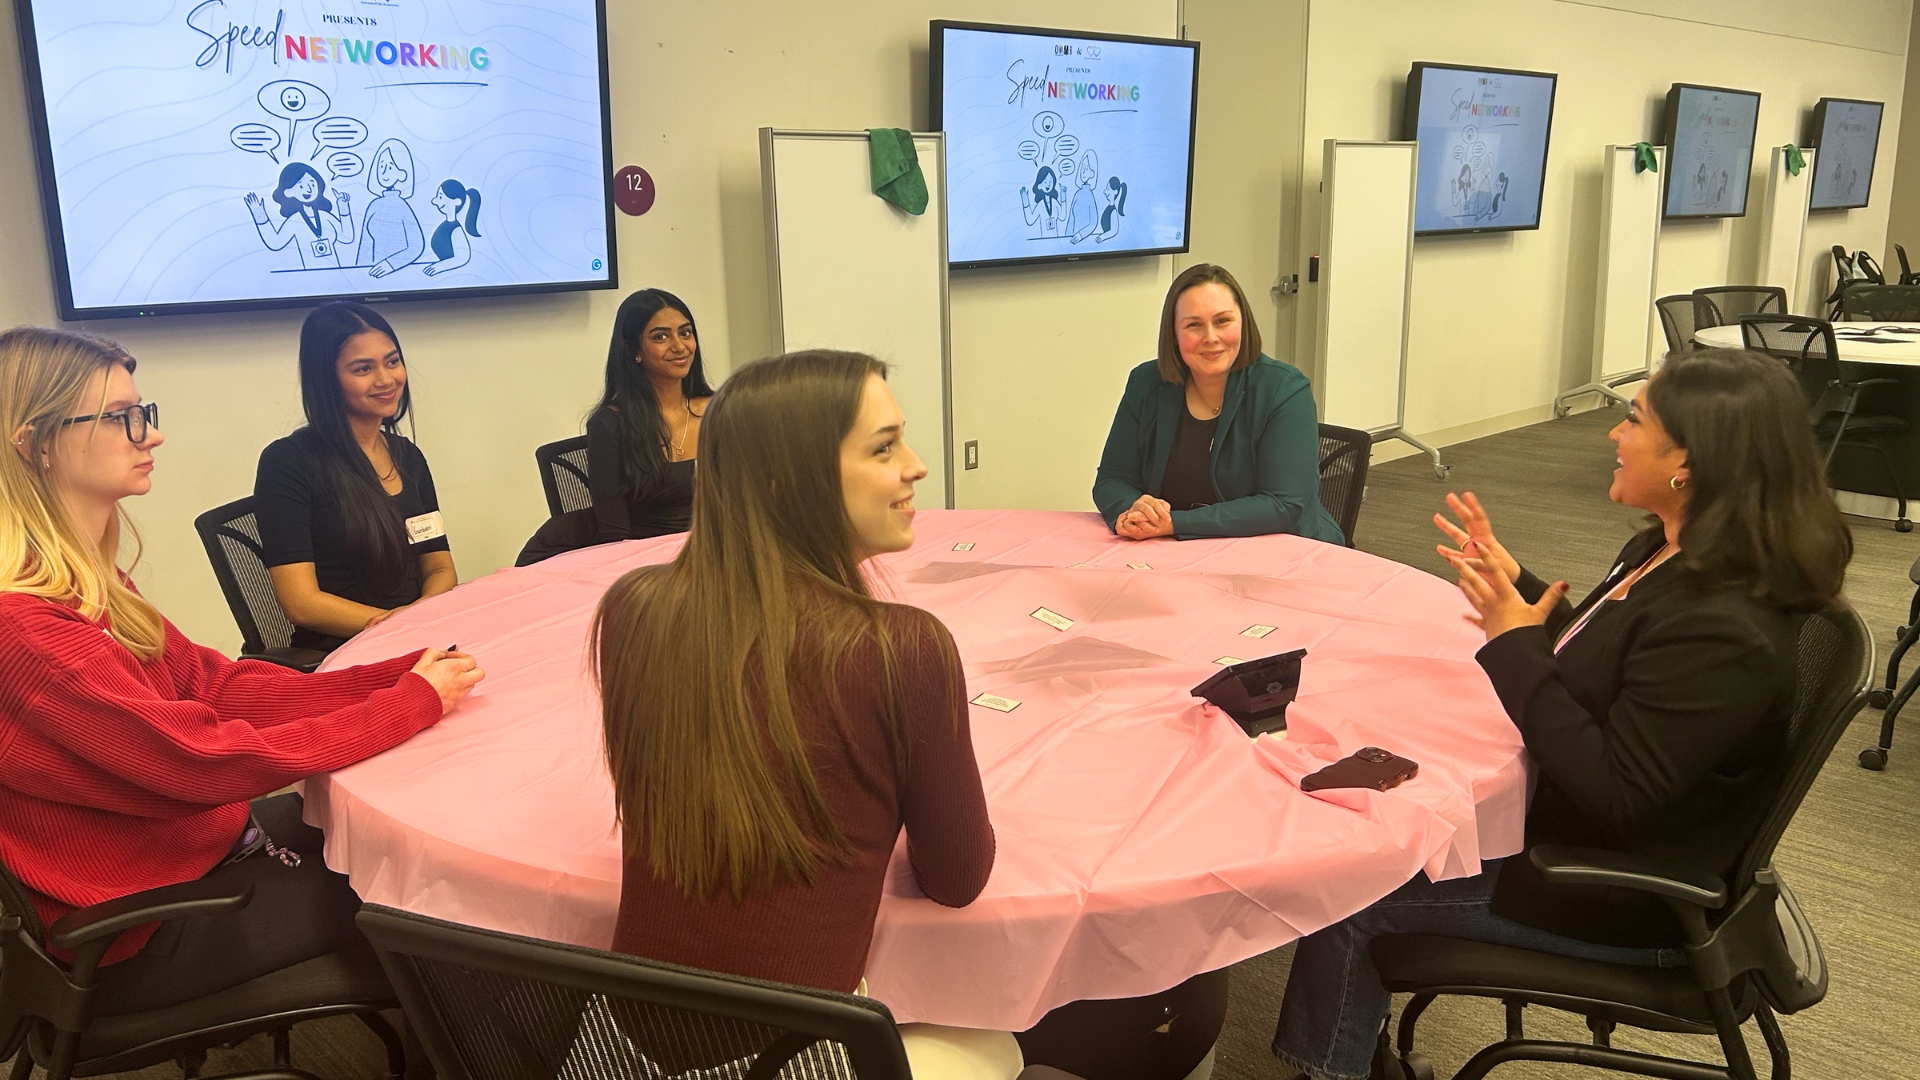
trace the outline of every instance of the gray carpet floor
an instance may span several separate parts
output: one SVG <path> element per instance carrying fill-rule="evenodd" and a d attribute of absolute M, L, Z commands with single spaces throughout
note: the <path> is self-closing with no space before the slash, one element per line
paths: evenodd
<path fill-rule="evenodd" d="M 1777 860 L 1823 940 L 1832 971 L 1829 997 L 1813 1009 L 1782 1020 L 1801 1078 L 1920 1078 L 1920 842 L 1920 702 L 1903 719 L 1891 763 L 1884 773 L 1858 768 L 1854 754 L 1877 738 L 1878 712 L 1863 712 L 1836 751 L 1783 842 Z M 1606 500 L 1614 453 L 1605 433 L 1622 413 L 1604 409 L 1446 448 L 1451 480 L 1437 484 L 1424 456 L 1402 459 L 1374 468 L 1357 538 L 1360 548 L 1440 575 L 1447 569 L 1432 548 L 1436 535 L 1430 519 L 1448 488 L 1479 493 L 1508 549 L 1542 575 L 1565 577 L 1579 596 L 1596 583 L 1641 516 Z M 1289 1074 L 1266 1050 L 1293 950 L 1288 946 L 1234 967 L 1229 1017 L 1218 1049 L 1215 1076 L 1228 1080 L 1287 1080 Z M 1873 627 L 1882 664 L 1914 590 L 1906 571 L 1920 553 L 1920 533 L 1897 535 L 1886 522 L 1857 520 L 1848 595 Z M 304 1024 L 294 1032 L 294 1064 L 333 1080 L 378 1080 L 385 1072 L 380 1044 L 353 1020 Z M 1452 999 L 1437 1003 L 1421 1022 L 1421 1047 L 1443 1077 L 1502 1032 L 1502 1014 L 1495 1003 Z M 1719 1048 L 1710 1040 L 1620 1030 L 1615 1044 L 1716 1062 Z M 211 1056 L 205 1074 L 266 1065 L 271 1056 L 263 1037 Z M 1586 1029 L 1579 1019 L 1534 1008 L 1527 1016 L 1529 1035 L 1582 1039 Z M 1504 1080 L 1599 1075 L 1575 1067 L 1516 1064 L 1495 1071 Z M 178 1071 L 161 1066 L 131 1075 L 142 1080 L 174 1080 Z"/>

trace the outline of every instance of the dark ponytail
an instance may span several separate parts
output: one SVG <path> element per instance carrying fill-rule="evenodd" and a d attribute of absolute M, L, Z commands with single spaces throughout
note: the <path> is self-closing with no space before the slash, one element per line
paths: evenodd
<path fill-rule="evenodd" d="M 375 589 L 392 590 L 407 578 L 408 544 L 404 520 L 353 435 L 338 374 L 338 358 L 348 339 L 371 330 L 383 333 L 399 348 L 397 337 L 388 322 L 370 306 L 345 301 L 325 304 L 312 311 L 303 324 L 300 337 L 299 366 L 303 408 L 307 421 L 306 435 L 325 464 L 344 522 L 346 555 Z M 383 432 L 396 435 L 399 421 L 410 414 L 410 383 L 402 389 L 398 412 L 382 421 Z M 397 469 L 400 454 L 393 454 Z"/>

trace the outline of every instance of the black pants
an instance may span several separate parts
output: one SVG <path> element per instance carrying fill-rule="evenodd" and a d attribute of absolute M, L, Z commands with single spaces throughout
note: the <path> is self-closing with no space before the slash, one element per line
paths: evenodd
<path fill-rule="evenodd" d="M 588 507 L 551 517 L 541 526 L 523 548 L 515 562 L 516 567 L 531 565 L 556 555 L 593 545 L 596 527 L 593 507 Z"/>
<path fill-rule="evenodd" d="M 292 868 L 265 852 L 211 870 L 203 880 L 249 882 L 255 887 L 251 903 L 229 915 L 174 920 L 163 925 L 135 956 L 100 969 L 94 1008 L 97 1016 L 152 1009 L 202 997 L 314 958 L 350 948 L 363 940 L 353 921 L 361 903 L 344 876 L 328 870 L 323 859 L 324 833 L 301 821 L 302 803 L 299 795 L 287 794 L 255 801 L 252 812 L 277 847 L 289 848 L 301 855 L 301 865 Z"/>

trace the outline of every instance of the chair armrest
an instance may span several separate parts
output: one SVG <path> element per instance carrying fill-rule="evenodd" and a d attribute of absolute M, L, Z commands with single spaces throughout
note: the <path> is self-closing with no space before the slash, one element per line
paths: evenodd
<path fill-rule="evenodd" d="M 1888 378 L 1870 378 L 1851 382 L 1847 384 L 1854 391 L 1867 387 L 1885 385 L 1899 385 L 1901 381 Z"/>
<path fill-rule="evenodd" d="M 1532 865 L 1551 883 L 1607 886 L 1634 890 L 1685 902 L 1706 909 L 1720 909 L 1727 902 L 1727 887 L 1717 876 L 1701 873 L 1678 874 L 1643 857 L 1631 853 L 1565 845 L 1541 845 L 1528 852 Z"/>
<path fill-rule="evenodd" d="M 254 660 L 267 662 L 306 673 L 311 673 L 325 660 L 328 654 L 319 650 L 289 647 L 268 649 L 257 652 L 243 652 L 239 658 L 243 660 Z"/>
<path fill-rule="evenodd" d="M 73 950 L 143 924 L 234 912 L 246 907 L 253 897 L 253 884 L 228 881 L 210 881 L 202 879 L 138 892 L 67 913 L 54 923 L 48 935 L 49 942 L 58 948 Z"/>

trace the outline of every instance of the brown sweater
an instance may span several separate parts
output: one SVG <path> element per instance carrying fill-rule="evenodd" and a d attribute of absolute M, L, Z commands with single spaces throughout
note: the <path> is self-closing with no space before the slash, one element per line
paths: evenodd
<path fill-rule="evenodd" d="M 751 892 L 743 902 L 689 900 L 672 883 L 655 877 L 642 856 L 626 860 L 614 950 L 703 969 L 849 992 L 862 980 L 888 863 L 904 824 L 915 881 L 928 898 L 948 906 L 964 906 L 980 895 L 994 860 L 994 839 L 971 741 L 964 685 L 945 686 L 942 655 L 960 666 L 951 636 L 933 615 L 911 606 L 887 605 L 884 616 L 893 644 L 906 712 L 900 721 L 907 748 L 906 769 L 899 769 L 888 732 L 877 645 L 867 642 L 841 659 L 834 671 L 846 715 L 843 727 L 835 721 L 823 691 L 796 685 L 793 696 L 797 722 L 810 747 L 808 758 L 834 820 L 857 851 L 847 864 L 824 861 L 815 884 L 791 883 Z"/>

